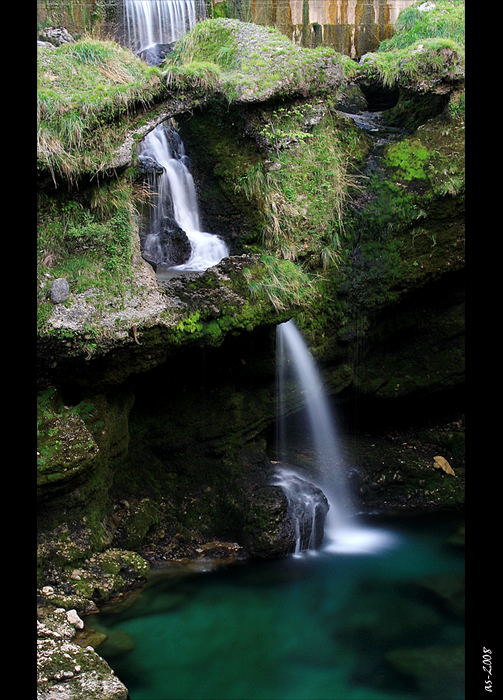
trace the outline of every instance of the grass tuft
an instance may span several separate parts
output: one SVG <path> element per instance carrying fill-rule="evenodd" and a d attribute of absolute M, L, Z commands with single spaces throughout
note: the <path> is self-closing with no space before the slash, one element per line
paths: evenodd
<path fill-rule="evenodd" d="M 123 134 L 117 122 L 121 115 L 133 112 L 140 106 L 144 107 L 157 99 L 164 89 L 160 71 L 145 64 L 130 52 L 114 42 L 85 38 L 77 42 L 66 44 L 55 50 L 38 49 L 37 86 L 37 112 L 38 122 L 37 139 L 38 167 L 51 173 L 55 182 L 59 177 L 73 183 L 84 173 L 97 173 L 111 161 L 115 149 L 120 145 Z"/>
<path fill-rule="evenodd" d="M 266 249 L 289 261 L 301 261 L 308 269 L 327 268 L 338 264 L 340 251 L 344 234 L 344 210 L 352 188 L 359 188 L 358 176 L 350 171 L 351 136 L 338 129 L 333 117 L 326 115 L 310 134 L 311 138 L 298 140 L 295 146 L 279 151 L 276 162 L 279 168 L 268 170 L 261 164 L 250 167 L 236 186 L 250 201 L 258 201 L 264 216 L 263 243 Z M 291 117 L 292 113 L 287 111 L 275 124 L 274 132 L 293 134 Z"/>

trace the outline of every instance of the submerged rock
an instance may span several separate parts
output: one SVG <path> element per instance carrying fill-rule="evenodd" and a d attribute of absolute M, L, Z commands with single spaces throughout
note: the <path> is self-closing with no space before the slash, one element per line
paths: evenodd
<path fill-rule="evenodd" d="M 423 648 L 407 648 L 394 650 L 386 655 L 388 661 L 396 671 L 414 682 L 429 698 L 463 697 L 464 691 L 465 647 L 461 646 L 452 647 L 448 646 L 432 646 Z"/>

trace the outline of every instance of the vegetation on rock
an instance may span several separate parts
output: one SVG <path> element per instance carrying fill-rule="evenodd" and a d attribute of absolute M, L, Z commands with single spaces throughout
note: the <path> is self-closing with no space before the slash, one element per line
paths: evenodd
<path fill-rule="evenodd" d="M 136 111 L 140 106 L 143 110 L 159 99 L 164 90 L 159 69 L 148 66 L 130 52 L 114 42 L 89 39 L 83 39 L 77 42 L 70 42 L 56 49 L 38 48 L 37 79 L 37 115 L 38 119 L 37 148 L 40 169 L 49 170 L 55 183 L 62 180 L 71 183 L 90 172 L 96 176 L 109 167 L 114 153 L 124 140 L 126 122 L 121 122 L 121 117 Z"/>
<path fill-rule="evenodd" d="M 464 0 L 440 0 L 428 8 L 423 8 L 419 2 L 402 11 L 396 23 L 393 37 L 381 43 L 377 52 L 365 55 L 361 60 L 360 76 L 378 76 L 385 86 L 398 85 L 403 88 L 412 87 L 422 92 L 443 90 L 442 84 L 464 79 L 465 51 L 465 5 Z"/>
<path fill-rule="evenodd" d="M 356 66 L 348 57 L 338 54 L 331 47 L 319 47 L 315 49 L 304 49 L 296 46 L 273 27 L 263 27 L 229 19 L 219 18 L 202 21 L 180 39 L 174 51 L 161 66 L 170 87 L 196 87 L 219 92 L 230 102 L 264 101 L 279 96 L 313 93 L 333 88 L 356 74 Z"/>
<path fill-rule="evenodd" d="M 253 488 L 262 486 L 267 465 L 263 453 L 253 461 L 242 452 L 256 444 L 274 419 L 273 382 L 270 328 L 295 315 L 315 354 L 325 363 L 332 394 L 351 389 L 378 401 L 453 388 L 462 382 L 464 198 L 464 3 L 440 0 L 426 13 L 414 6 L 402 14 L 394 37 L 358 64 L 330 49 L 300 49 L 272 29 L 225 19 L 204 20 L 182 39 L 161 68 L 150 68 L 117 44 L 86 39 L 54 49 L 39 49 L 39 173 L 46 176 L 40 193 L 37 290 L 42 388 L 39 398 L 39 485 L 41 497 L 40 582 L 60 579 L 70 593 L 57 604 L 84 606 L 91 596 L 103 599 L 122 588 L 128 568 L 135 583 L 145 576 L 137 559 L 118 553 L 148 546 L 178 555 L 200 538 L 268 536 L 263 518 L 281 505 L 266 498 L 254 511 Z M 201 175 L 216 203 L 212 217 L 231 211 L 228 237 L 234 247 L 231 256 L 209 271 L 161 283 L 139 255 L 138 216 L 145 194 L 140 173 L 133 167 L 114 173 L 117 153 L 127 138 L 138 139 L 156 122 L 176 113 L 201 158 Z M 211 411 L 197 380 L 177 403 L 163 400 L 157 411 L 144 402 L 131 421 L 129 415 L 135 394 L 139 402 L 153 368 L 160 368 L 160 386 L 189 383 L 189 359 L 202 347 L 207 365 L 212 351 L 222 350 L 222 365 L 212 364 L 219 385 L 211 386 Z M 417 504 L 458 505 L 462 480 L 410 463 L 392 485 L 398 501 L 409 488 Z M 398 100 L 383 113 L 384 131 L 374 138 L 341 112 L 341 91 L 349 86 L 363 104 L 374 87 L 394 87 Z M 48 298 L 52 282 L 62 277 L 69 282 L 70 298 L 57 306 Z M 253 356 L 249 347 L 262 331 L 263 354 Z M 361 486 L 371 502 L 378 472 Z M 76 397 L 68 398 L 69 383 L 77 384 Z M 103 587 L 104 572 L 112 575 L 110 588 Z"/>

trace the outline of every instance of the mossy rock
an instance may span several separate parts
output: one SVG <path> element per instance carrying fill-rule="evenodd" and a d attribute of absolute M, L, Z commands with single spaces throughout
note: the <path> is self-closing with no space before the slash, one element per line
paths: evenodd
<path fill-rule="evenodd" d="M 114 536 L 113 542 L 115 546 L 129 550 L 138 551 L 142 544 L 149 530 L 155 526 L 158 522 L 158 505 L 150 499 L 146 498 L 136 503 L 127 505 L 126 512 L 121 518 L 121 522 Z"/>
<path fill-rule="evenodd" d="M 292 539 L 292 533 L 285 525 L 288 508 L 288 502 L 285 494 L 281 488 L 276 486 L 263 486 L 255 491 L 251 496 L 250 509 L 244 529 L 244 546 L 250 554 L 262 557 L 273 557 L 282 556 L 291 551 L 295 543 Z"/>
<path fill-rule="evenodd" d="M 198 86 L 209 92 L 220 92 L 229 103 L 239 103 L 264 102 L 277 96 L 314 94 L 335 89 L 347 82 L 347 76 L 356 74 L 356 65 L 349 57 L 338 54 L 330 47 L 319 47 L 315 49 L 304 49 L 297 46 L 273 27 L 264 27 L 231 19 L 209 19 L 199 23 L 179 40 L 174 51 L 162 66 L 167 73 L 169 82 L 173 85 L 184 88 Z"/>
<path fill-rule="evenodd" d="M 90 599 L 97 603 L 105 602 L 122 592 L 145 582 L 149 569 L 149 565 L 139 554 L 115 548 L 110 548 L 101 553 L 93 554 L 88 561 L 80 563 L 79 570 L 67 571 L 66 578 L 66 587 L 71 588 L 79 595 L 86 599 Z"/>

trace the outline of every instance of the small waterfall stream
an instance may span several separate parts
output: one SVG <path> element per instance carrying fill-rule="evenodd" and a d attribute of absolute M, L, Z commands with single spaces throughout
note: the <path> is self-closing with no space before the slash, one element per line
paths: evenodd
<path fill-rule="evenodd" d="M 330 506 L 325 522 L 325 536 L 323 548 L 330 552 L 372 552 L 379 551 L 391 543 L 391 537 L 388 533 L 363 526 L 358 521 L 351 507 L 347 492 L 344 463 L 339 448 L 339 440 L 331 409 L 324 391 L 320 374 L 305 342 L 294 322 L 290 321 L 277 325 L 277 363 L 278 369 L 279 439 L 281 461 L 284 462 L 287 450 L 285 423 L 285 392 L 291 375 L 305 397 L 310 429 L 320 473 L 330 471 L 336 482 L 336 490 L 330 489 L 324 484 L 315 484 L 326 493 Z M 299 476 L 290 468 L 279 467 L 277 471 L 277 483 L 282 486 L 289 501 L 295 497 L 297 510 L 309 512 L 312 506 L 309 494 L 304 494 L 299 483 Z"/>
<path fill-rule="evenodd" d="M 217 235 L 201 231 L 197 198 L 193 178 L 187 166 L 189 162 L 184 149 L 183 143 L 177 131 L 167 123 L 159 125 L 145 137 L 138 150 L 139 158 L 147 171 L 149 184 L 154 193 L 155 204 L 152 208 L 149 220 L 148 231 L 143 242 L 143 256 L 155 266 L 158 274 L 164 273 L 170 276 L 186 272 L 206 270 L 228 255 L 228 249 L 224 241 Z"/>

